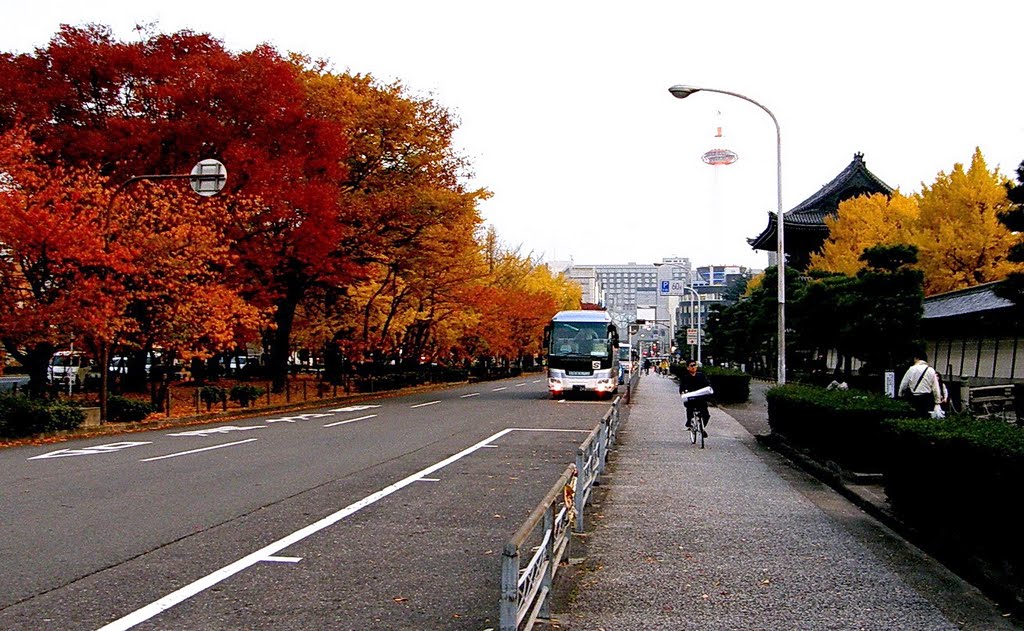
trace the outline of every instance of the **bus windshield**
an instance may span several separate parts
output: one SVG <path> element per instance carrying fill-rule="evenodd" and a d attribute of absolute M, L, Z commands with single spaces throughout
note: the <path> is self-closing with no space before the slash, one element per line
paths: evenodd
<path fill-rule="evenodd" d="M 554 356 L 579 356 L 608 358 L 610 351 L 610 341 L 607 336 L 607 325 L 603 323 L 563 322 L 555 322 L 552 330 L 550 354 Z"/>

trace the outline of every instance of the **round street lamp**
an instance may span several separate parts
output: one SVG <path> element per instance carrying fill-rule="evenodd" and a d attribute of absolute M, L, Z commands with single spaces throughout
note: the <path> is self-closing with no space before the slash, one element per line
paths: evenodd
<path fill-rule="evenodd" d="M 729 95 L 752 103 L 767 113 L 772 120 L 776 128 L 777 142 L 777 203 L 776 226 L 777 237 L 778 311 L 778 356 L 777 383 L 781 385 L 785 383 L 786 379 L 785 338 L 785 270 L 784 225 L 782 201 L 781 140 L 781 133 L 779 124 L 774 114 L 766 107 L 753 99 L 738 93 L 724 90 L 684 85 L 674 85 L 669 88 L 669 92 L 677 98 L 683 99 L 697 92 L 703 91 Z"/>

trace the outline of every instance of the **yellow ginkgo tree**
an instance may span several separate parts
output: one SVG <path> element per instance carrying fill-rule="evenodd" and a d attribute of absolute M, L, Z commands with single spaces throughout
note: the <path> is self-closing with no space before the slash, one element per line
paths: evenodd
<path fill-rule="evenodd" d="M 836 217 L 825 219 L 831 234 L 819 252 L 812 255 L 809 269 L 853 275 L 865 266 L 860 257 L 866 248 L 878 245 L 908 244 L 918 247 L 918 267 L 924 274 L 924 292 L 930 295 L 1003 279 L 1017 266 L 1006 258 L 1014 241 L 1012 234 L 997 218 L 1010 207 L 1006 190 L 1006 178 L 997 170 L 989 170 L 980 150 L 976 150 L 968 168 L 958 163 L 949 174 L 940 172 L 932 185 L 923 184 L 920 192 L 906 197 L 897 191 L 890 198 L 883 195 L 863 196 L 840 203 Z"/>

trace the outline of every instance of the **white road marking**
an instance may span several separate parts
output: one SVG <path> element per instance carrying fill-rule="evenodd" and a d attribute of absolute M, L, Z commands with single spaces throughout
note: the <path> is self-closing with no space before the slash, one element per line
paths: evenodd
<path fill-rule="evenodd" d="M 438 482 L 441 480 L 438 478 L 421 478 L 420 481 L 425 482 Z"/>
<path fill-rule="evenodd" d="M 460 396 L 460 398 L 466 398 L 478 396 L 481 394 L 479 393 L 470 393 L 472 394 L 468 394 Z"/>
<path fill-rule="evenodd" d="M 497 388 L 493 388 L 495 389 L 491 390 L 495 392 L 505 390 L 508 388 L 506 387 L 501 387 Z"/>
<path fill-rule="evenodd" d="M 218 449 L 241 444 L 257 441 L 259 439 L 253 438 L 234 442 L 181 452 L 150 458 L 140 460 L 140 462 L 148 462 L 171 458 L 186 455 L 212 450 Z"/>
<path fill-rule="evenodd" d="M 530 383 L 534 383 L 534 384 L 543 382 L 545 380 L 535 380 Z"/>
<path fill-rule="evenodd" d="M 197 430 L 182 432 L 167 434 L 169 436 L 181 437 L 202 436 L 206 436 L 214 434 L 224 434 L 235 431 L 243 431 L 266 428 L 266 426 L 225 426 L 223 427 Z"/>
<path fill-rule="evenodd" d="M 292 416 L 266 419 L 266 424 L 283 422 L 294 423 L 297 421 L 303 421 L 311 419 L 320 418 L 333 415 L 326 413 L 308 413 Z"/>
<path fill-rule="evenodd" d="M 131 628 L 186 600 L 259 562 L 274 558 L 277 553 L 380 500 L 468 455 L 515 430 L 509 427 L 448 458 L 403 479 L 283 538 L 175 591 L 160 599 L 102 627 L 97 631 L 123 631 Z"/>
<path fill-rule="evenodd" d="M 302 559 L 302 557 L 295 557 L 273 556 L 269 556 L 262 560 L 266 562 L 296 563 L 300 562 Z"/>
<path fill-rule="evenodd" d="M 47 459 L 73 456 L 94 455 L 113 452 L 136 446 L 151 444 L 150 442 L 120 442 L 78 449 L 63 449 L 32 457 L 26 460 Z"/>
<path fill-rule="evenodd" d="M 379 415 L 374 414 L 364 416 L 346 420 L 328 424 L 327 424 L 322 427 L 333 427 L 342 425 L 354 422 L 368 419 L 373 418 Z"/>
<path fill-rule="evenodd" d="M 523 383 L 519 383 L 514 387 L 523 387 L 527 385 L 525 382 Z"/>
<path fill-rule="evenodd" d="M 330 410 L 330 412 L 339 413 L 353 412 L 360 411 L 382 407 L 379 405 L 354 405 Z"/>
<path fill-rule="evenodd" d="M 439 399 L 434 401 L 432 401 L 415 405 L 410 406 L 410 409 L 413 409 L 432 405 L 440 403 Z"/>

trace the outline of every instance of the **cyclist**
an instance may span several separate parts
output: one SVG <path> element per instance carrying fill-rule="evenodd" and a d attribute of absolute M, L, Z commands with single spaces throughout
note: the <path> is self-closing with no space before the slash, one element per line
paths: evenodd
<path fill-rule="evenodd" d="M 699 370 L 698 363 L 691 359 L 686 363 L 686 371 L 681 374 L 679 381 L 679 391 L 681 395 L 688 392 L 693 392 L 705 388 L 710 388 L 710 383 L 703 372 Z M 690 429 L 692 425 L 692 420 L 696 411 L 701 414 L 706 427 L 710 414 L 707 407 L 709 395 L 688 398 L 683 402 L 686 409 L 686 428 Z M 704 432 L 704 438 L 708 434 Z"/>

